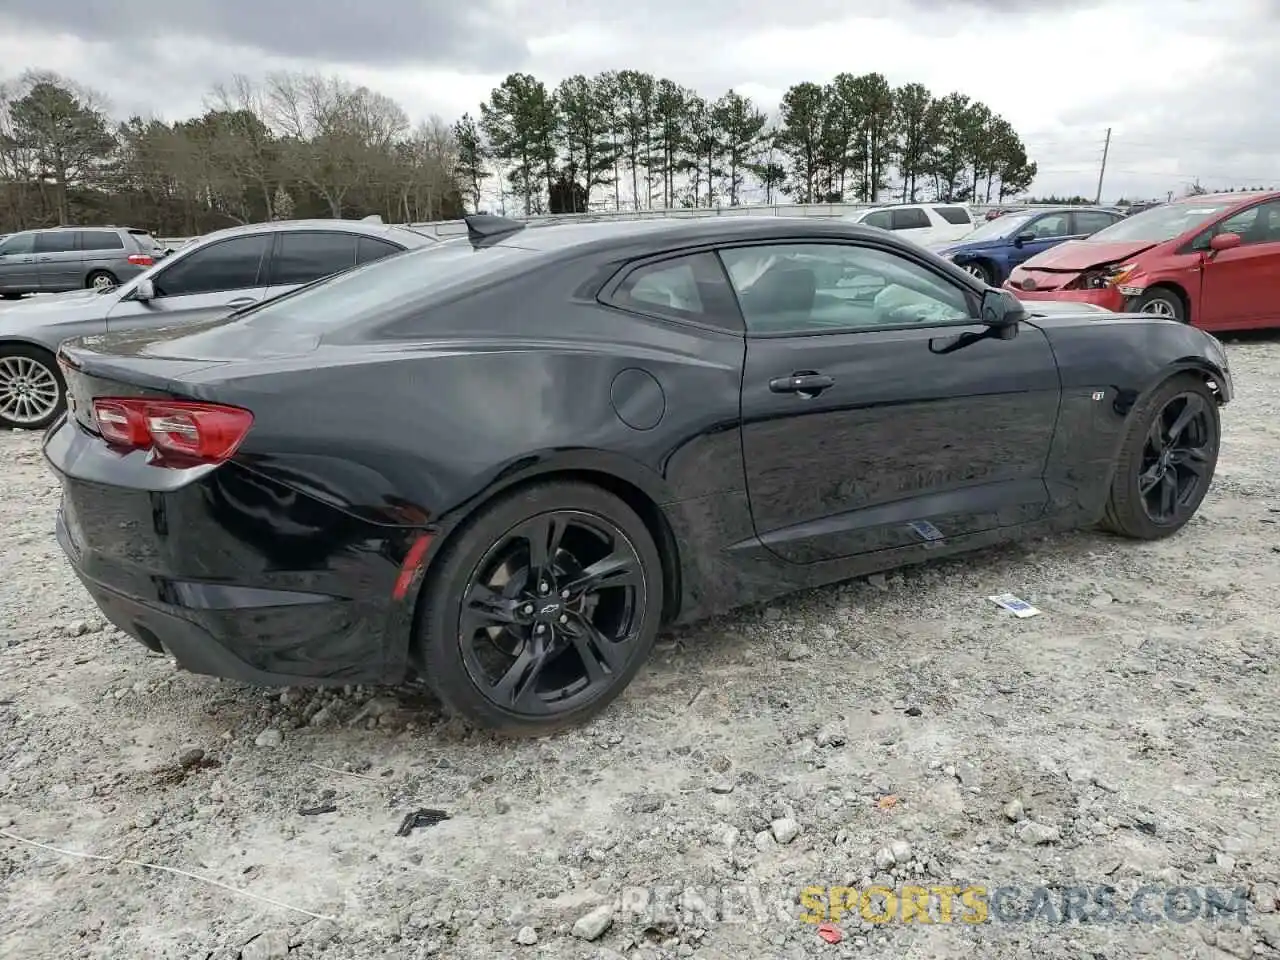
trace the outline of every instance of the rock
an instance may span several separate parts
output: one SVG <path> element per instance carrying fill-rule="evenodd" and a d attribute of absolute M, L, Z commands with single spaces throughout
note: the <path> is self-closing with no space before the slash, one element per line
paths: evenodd
<path fill-rule="evenodd" d="M 830 624 L 822 624 L 819 629 L 819 630 L 822 635 L 824 640 L 829 641 L 835 640 L 838 634 L 837 628 Z"/>
<path fill-rule="evenodd" d="M 76 637 L 86 635 L 89 631 L 88 624 L 84 621 L 72 621 L 64 627 L 65 632 L 67 636 Z"/>
<path fill-rule="evenodd" d="M 1004 816 L 1011 822 L 1019 822 L 1025 819 L 1025 809 L 1021 800 L 1016 797 L 1004 805 L 1003 812 Z"/>
<path fill-rule="evenodd" d="M 874 858 L 876 866 L 881 870 L 886 871 L 892 869 L 897 861 L 890 847 L 882 847 L 876 853 Z"/>
<path fill-rule="evenodd" d="M 330 711 L 327 707 L 322 707 L 314 714 L 308 722 L 310 726 L 316 727 L 321 726 L 327 723 L 332 719 L 332 715 Z"/>
<path fill-rule="evenodd" d="M 586 941 L 593 941 L 599 938 L 613 924 L 613 909 L 611 905 L 605 904 L 594 909 L 581 917 L 573 924 L 572 931 L 573 936 Z"/>
<path fill-rule="evenodd" d="M 896 863 L 901 864 L 905 864 L 911 859 L 912 849 L 910 843 L 904 840 L 896 840 L 890 846 L 890 850 Z"/>
<path fill-rule="evenodd" d="M 538 935 L 535 929 L 531 926 L 524 926 L 518 932 L 514 941 L 523 946 L 530 946 L 535 945 L 538 941 Z"/>
<path fill-rule="evenodd" d="M 789 661 L 796 662 L 807 658 L 811 654 L 809 649 L 804 643 L 798 643 L 793 645 L 787 650 L 786 657 Z"/>
<path fill-rule="evenodd" d="M 183 751 L 179 754 L 178 761 L 179 766 L 183 769 L 189 769 L 198 765 L 205 758 L 205 750 L 198 748 L 190 748 Z"/>
<path fill-rule="evenodd" d="M 787 844 L 794 840 L 800 834 L 800 826 L 797 821 L 791 818 L 785 817 L 773 821 L 770 828 L 772 836 L 778 843 Z"/>
<path fill-rule="evenodd" d="M 1226 853 L 1219 852 L 1215 854 L 1215 863 L 1218 868 L 1225 872 L 1230 872 L 1234 870 L 1236 865 L 1235 858 Z"/>
<path fill-rule="evenodd" d="M 1270 914 L 1276 912 L 1277 900 L 1280 896 L 1280 889 L 1274 883 L 1260 883 L 1254 885 L 1250 895 L 1250 899 L 1259 913 Z"/>
<path fill-rule="evenodd" d="M 776 842 L 771 832 L 766 830 L 756 833 L 753 840 L 755 846 L 760 852 L 764 852 L 775 846 Z"/>
<path fill-rule="evenodd" d="M 712 828 L 710 835 L 713 842 L 725 847 L 730 847 L 734 846 L 739 838 L 740 833 L 738 829 L 731 825 L 721 823 Z"/>
<path fill-rule="evenodd" d="M 838 746 L 843 745 L 846 741 L 846 736 L 841 727 L 835 724 L 828 724 L 820 729 L 815 738 L 815 742 L 820 747 Z"/>
<path fill-rule="evenodd" d="M 284 960 L 288 957 L 289 949 L 289 935 L 287 931 L 281 930 L 271 930 L 263 933 L 256 937 L 242 948 L 240 956 L 242 960 Z"/>
<path fill-rule="evenodd" d="M 916 717 L 922 716 L 924 710 L 918 705 L 913 704 L 907 706 L 904 710 L 905 716 Z"/>
<path fill-rule="evenodd" d="M 709 784 L 709 788 L 712 793 L 722 795 L 726 795 L 732 793 L 737 783 L 731 778 L 725 777 L 721 777 L 714 780 Z"/>
<path fill-rule="evenodd" d="M 283 734 L 279 729 L 272 727 L 268 727 L 261 732 L 255 739 L 254 744 L 259 747 L 270 748 L 279 747 L 283 741 Z"/>
<path fill-rule="evenodd" d="M 878 590 L 883 592 L 887 592 L 889 588 L 885 574 L 881 573 L 874 573 L 866 577 L 867 583 Z"/>
<path fill-rule="evenodd" d="M 782 613 L 777 607 L 767 607 L 764 612 L 764 619 L 769 622 L 776 622 L 782 619 Z"/>
<path fill-rule="evenodd" d="M 1057 842 L 1061 839 L 1060 830 L 1055 827 L 1031 821 L 1023 822 L 1018 832 L 1019 838 L 1028 845 L 1044 845 Z"/>
<path fill-rule="evenodd" d="M 349 725 L 354 726 L 370 719 L 377 719 L 390 714 L 399 709 L 399 702 L 392 697 L 374 697 L 367 701 L 364 705 L 351 720 Z"/>

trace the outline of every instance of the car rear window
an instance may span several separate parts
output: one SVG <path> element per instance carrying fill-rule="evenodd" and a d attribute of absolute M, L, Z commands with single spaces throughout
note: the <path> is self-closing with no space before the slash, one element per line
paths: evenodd
<path fill-rule="evenodd" d="M 451 241 L 372 261 L 273 299 L 241 315 L 237 323 L 254 328 L 286 327 L 301 332 L 320 333 L 373 320 L 392 320 L 430 308 L 431 302 L 451 298 L 482 279 L 503 272 L 513 264 L 533 256 L 529 251 L 503 245 L 477 249 L 466 241 Z"/>

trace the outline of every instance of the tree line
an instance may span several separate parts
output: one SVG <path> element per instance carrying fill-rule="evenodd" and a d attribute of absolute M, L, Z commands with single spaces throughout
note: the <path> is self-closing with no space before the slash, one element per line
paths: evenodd
<path fill-rule="evenodd" d="M 525 214 L 577 212 L 598 208 L 645 209 L 742 204 L 748 184 L 757 184 L 767 204 L 780 195 L 794 202 L 889 201 L 999 202 L 1026 191 L 1038 170 L 1011 124 L 982 103 L 956 91 L 939 97 L 917 82 L 893 88 L 881 74 L 840 74 L 826 84 L 803 82 L 788 88 L 774 118 L 749 98 L 733 90 L 712 101 L 671 80 L 631 69 L 568 77 L 552 89 L 529 73 L 511 73 L 479 108 L 478 115 L 466 114 L 453 126 L 460 184 L 473 209 L 480 209 L 493 177 L 503 205 Z"/>
<path fill-rule="evenodd" d="M 161 236 L 195 235 L 231 225 L 275 219 L 380 215 L 389 222 L 419 222 L 461 216 L 457 152 L 451 127 L 437 116 L 413 126 L 401 106 L 385 95 L 321 74 L 275 74 L 260 82 L 239 75 L 211 92 L 203 115 L 173 122 L 136 116 L 118 124 L 109 117 L 98 94 L 52 73 L 31 72 L 0 86 L 0 232 L 59 224 L 113 224 L 144 227 Z"/>

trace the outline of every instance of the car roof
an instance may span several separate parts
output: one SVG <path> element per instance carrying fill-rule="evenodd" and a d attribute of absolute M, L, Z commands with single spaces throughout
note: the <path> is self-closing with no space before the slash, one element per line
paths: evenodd
<path fill-rule="evenodd" d="M 70 231 L 121 231 L 135 233 L 150 233 L 146 229 L 134 227 L 115 225 L 57 225 L 43 227 L 29 228 L 15 233 Z"/>
<path fill-rule="evenodd" d="M 322 230 L 332 232 L 347 232 L 372 237 L 395 237 L 403 241 L 406 234 L 420 242 L 413 245 L 422 246 L 440 242 L 440 238 L 416 231 L 409 227 L 366 221 L 316 218 L 309 219 L 268 221 L 232 227 L 202 235 L 199 239 L 202 245 L 208 241 L 258 233 L 270 233 L 294 230 Z"/>
<path fill-rule="evenodd" d="M 789 217 L 766 215 L 731 216 L 703 218 L 660 217 L 643 219 L 539 224 L 494 238 L 492 245 L 543 252 L 634 247 L 638 244 L 660 251 L 689 244 L 778 239 L 804 239 L 827 236 L 834 238 L 868 238 L 880 243 L 886 242 L 886 231 L 856 224 L 842 218 Z M 909 246 L 905 240 L 896 242 Z"/>

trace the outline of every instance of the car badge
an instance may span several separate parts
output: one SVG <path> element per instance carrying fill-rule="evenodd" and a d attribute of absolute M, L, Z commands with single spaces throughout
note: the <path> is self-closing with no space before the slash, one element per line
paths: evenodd
<path fill-rule="evenodd" d="M 1036 281 L 1032 278 L 1028 277 L 1021 282 L 1022 290 L 1031 291 L 1036 289 Z"/>

